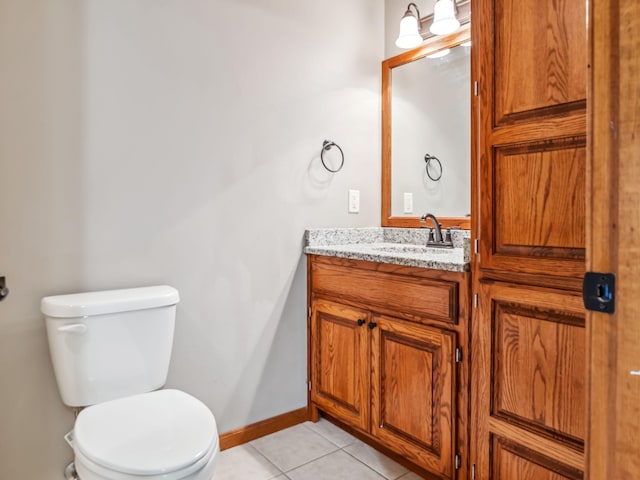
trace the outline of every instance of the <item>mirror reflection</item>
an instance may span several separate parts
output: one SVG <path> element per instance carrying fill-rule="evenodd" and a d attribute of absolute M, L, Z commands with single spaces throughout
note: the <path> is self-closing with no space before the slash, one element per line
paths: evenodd
<path fill-rule="evenodd" d="M 470 211 L 470 45 L 463 44 L 443 51 L 449 52 L 437 58 L 426 56 L 393 68 L 391 75 L 391 196 L 391 216 L 420 216 L 429 211 L 444 217 L 465 217 Z"/>
<path fill-rule="evenodd" d="M 421 227 L 426 225 L 419 219 L 427 212 L 434 214 L 444 227 L 459 226 L 468 230 L 471 225 L 470 211 L 471 207 L 471 157 L 474 151 L 471 141 L 471 109 L 470 22 L 451 35 L 430 38 L 418 47 L 382 61 L 382 192 L 381 225 L 389 227 Z"/>

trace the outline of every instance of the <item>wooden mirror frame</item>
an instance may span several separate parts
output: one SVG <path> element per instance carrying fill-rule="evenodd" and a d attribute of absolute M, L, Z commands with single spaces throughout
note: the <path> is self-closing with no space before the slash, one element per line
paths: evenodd
<path fill-rule="evenodd" d="M 470 30 L 471 24 L 467 23 L 454 33 L 447 36 L 429 38 L 420 46 L 385 60 L 382 63 L 382 153 L 381 198 L 382 202 L 381 209 L 381 226 L 386 227 L 409 227 L 418 228 L 426 225 L 417 217 L 392 216 L 391 200 L 391 113 L 391 74 L 393 68 L 421 59 L 439 50 L 454 47 L 470 40 Z M 471 217 L 437 217 L 443 227 L 459 226 L 464 229 L 471 229 Z M 471 169 L 471 158 L 468 165 Z M 470 86 L 470 102 L 471 100 L 471 84 Z"/>

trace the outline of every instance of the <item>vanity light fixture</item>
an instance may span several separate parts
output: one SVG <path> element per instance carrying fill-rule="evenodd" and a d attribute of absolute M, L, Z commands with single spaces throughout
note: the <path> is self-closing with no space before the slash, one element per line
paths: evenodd
<path fill-rule="evenodd" d="M 416 47 L 422 43 L 423 39 L 431 35 L 427 32 L 423 35 L 421 31 L 421 26 L 422 22 L 434 18 L 429 29 L 432 35 L 446 35 L 455 32 L 461 25 L 456 16 L 458 9 L 456 0 L 437 0 L 434 9 L 434 13 L 421 19 L 419 10 L 415 3 L 409 3 L 406 11 L 400 22 L 400 29 L 398 38 L 396 40 L 395 45 L 400 48 L 407 49 Z M 462 3 L 470 3 L 468 0 Z"/>
<path fill-rule="evenodd" d="M 415 3 L 410 3 L 400 23 L 400 30 L 398 38 L 396 40 L 395 45 L 400 48 L 407 49 L 416 47 L 422 43 L 423 39 L 420 33 L 420 14 L 418 8 Z M 415 15 L 411 9 L 412 5 L 415 10 Z"/>
<path fill-rule="evenodd" d="M 450 49 L 446 48 L 435 52 L 426 56 L 426 58 L 433 59 L 444 57 L 450 53 Z"/>
<path fill-rule="evenodd" d="M 455 32 L 460 27 L 460 23 L 456 17 L 456 12 L 457 8 L 455 0 L 438 0 L 434 7 L 434 17 L 433 22 L 430 27 L 431 32 L 436 35 L 446 35 Z"/>

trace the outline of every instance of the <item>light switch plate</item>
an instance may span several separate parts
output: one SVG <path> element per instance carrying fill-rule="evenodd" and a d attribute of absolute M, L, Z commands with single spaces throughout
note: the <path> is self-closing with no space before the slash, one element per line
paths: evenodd
<path fill-rule="evenodd" d="M 412 213 L 413 213 L 413 194 L 410 192 L 404 192 L 404 206 L 403 213 L 407 214 Z"/>
<path fill-rule="evenodd" d="M 348 213 L 359 213 L 360 207 L 360 191 L 351 189 L 349 190 L 348 205 Z"/>

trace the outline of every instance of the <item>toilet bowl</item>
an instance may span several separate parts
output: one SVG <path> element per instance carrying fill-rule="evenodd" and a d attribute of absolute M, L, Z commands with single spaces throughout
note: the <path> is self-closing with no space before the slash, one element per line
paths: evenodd
<path fill-rule="evenodd" d="M 78 415 L 69 442 L 74 451 L 74 463 L 65 470 L 68 479 L 93 480 L 212 480 L 219 452 L 219 442 L 215 418 L 207 406 L 187 393 L 175 389 L 157 390 L 165 384 L 171 354 L 176 307 L 179 299 L 177 290 L 167 285 L 129 289 L 62 295 L 42 298 L 41 308 L 45 316 L 47 332 L 54 371 L 63 402 L 71 407 L 85 407 Z"/>
<path fill-rule="evenodd" d="M 81 480 L 211 480 L 219 451 L 219 445 L 214 417 L 205 405 L 193 397 L 178 390 L 160 390 L 98 404 L 81 411 L 76 421 L 72 442 L 75 455 L 75 468 Z"/>
<path fill-rule="evenodd" d="M 219 448 L 215 419 L 206 406 L 192 396 L 178 390 L 160 390 L 105 402 L 89 407 L 80 412 L 74 427 L 72 444 L 75 456 L 75 469 L 81 480 L 210 480 L 216 464 Z"/>

